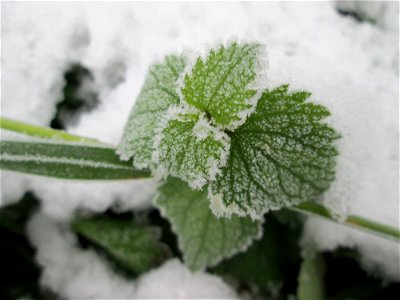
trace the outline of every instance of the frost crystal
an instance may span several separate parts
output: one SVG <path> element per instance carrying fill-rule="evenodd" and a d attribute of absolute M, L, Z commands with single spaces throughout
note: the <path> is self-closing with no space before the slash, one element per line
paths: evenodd
<path fill-rule="evenodd" d="M 206 189 L 199 191 L 194 191 L 189 188 L 187 184 L 177 179 L 169 177 L 167 181 L 158 189 L 159 193 L 155 201 L 165 217 L 172 223 L 172 227 L 178 237 L 178 242 L 186 263 L 190 269 L 195 270 L 203 269 L 207 266 L 217 265 L 223 258 L 227 258 L 239 252 L 245 251 L 255 239 L 261 237 L 262 231 L 261 221 L 253 221 L 248 217 L 244 217 L 233 216 L 230 218 L 217 219 L 209 208 L 209 203 Z"/>
<path fill-rule="evenodd" d="M 229 150 L 229 138 L 226 134 L 211 126 L 203 113 L 195 109 L 181 108 L 172 107 L 168 112 L 167 116 L 160 128 L 155 140 L 153 159 L 161 170 L 166 170 L 168 174 L 182 179 L 189 183 L 191 187 L 196 189 L 200 188 L 210 180 L 214 180 L 217 175 L 226 162 L 227 153 Z"/>
<path fill-rule="evenodd" d="M 250 116 L 246 122 L 231 135 L 231 144 L 229 156 L 226 166 L 216 180 L 210 184 L 209 193 L 212 209 L 217 216 L 228 216 L 234 213 L 242 216 L 249 215 L 253 218 L 260 218 L 266 211 L 279 209 L 282 207 L 294 205 L 303 201 L 311 200 L 328 188 L 335 175 L 335 158 L 338 153 L 332 142 L 339 137 L 335 130 L 319 121 L 329 115 L 328 110 L 322 106 L 304 102 L 311 95 L 307 92 L 288 93 L 288 86 L 284 85 L 271 91 L 265 91 L 258 103 L 255 113 Z"/>
<path fill-rule="evenodd" d="M 226 129 L 233 130 L 243 123 L 248 115 L 252 113 L 261 94 L 262 88 L 262 78 L 265 71 L 264 60 L 265 56 L 264 51 L 264 47 L 256 43 L 242 43 L 234 42 L 226 47 L 222 45 L 217 49 L 211 49 L 209 53 L 204 59 L 200 57 L 196 60 L 193 67 L 184 77 L 181 89 L 182 100 L 205 112 L 210 115 L 214 124 Z"/>
<path fill-rule="evenodd" d="M 233 130 L 243 123 L 254 110 L 261 93 L 261 83 L 264 72 L 264 47 L 256 43 L 243 43 L 233 42 L 226 46 L 222 45 L 215 49 L 211 49 L 204 59 L 200 57 L 186 67 L 189 72 L 184 72 L 186 62 L 182 57 L 168 56 L 164 62 L 152 66 L 143 88 L 129 118 L 118 152 L 122 159 L 128 159 L 133 156 L 134 165 L 139 168 L 150 168 L 157 174 L 174 176 L 186 181 L 193 188 L 199 188 L 214 180 L 226 163 L 231 138 L 223 130 Z"/>
<path fill-rule="evenodd" d="M 134 165 L 139 168 L 149 167 L 151 160 L 154 141 L 155 130 L 158 125 L 160 117 L 164 114 L 170 105 L 179 103 L 179 97 L 176 92 L 176 83 L 179 76 L 185 66 L 185 59 L 180 56 L 170 55 L 161 63 L 151 66 L 143 87 L 132 110 L 125 128 L 123 136 L 117 151 L 122 159 L 127 160 L 133 156 L 134 158 Z"/>

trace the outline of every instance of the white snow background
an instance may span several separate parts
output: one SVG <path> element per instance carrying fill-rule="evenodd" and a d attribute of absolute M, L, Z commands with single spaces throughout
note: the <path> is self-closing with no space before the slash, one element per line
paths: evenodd
<path fill-rule="evenodd" d="M 268 50 L 268 87 L 289 83 L 292 89 L 305 89 L 313 93 L 312 100 L 328 107 L 333 114 L 329 121 L 343 136 L 338 145 L 341 153 L 338 160 L 336 181 L 321 200 L 340 216 L 355 214 L 399 228 L 399 152 L 398 103 L 399 57 L 398 2 L 372 2 L 341 4 L 330 2 L 305 2 L 165 3 L 3 3 L 1 26 L 1 115 L 35 124 L 48 126 L 56 111 L 56 104 L 61 100 L 64 73 L 72 63 L 80 63 L 92 72 L 94 79 L 92 86 L 99 95 L 100 104 L 92 111 L 82 114 L 77 122 L 68 125 L 68 132 L 96 138 L 117 145 L 135 98 L 139 92 L 149 65 L 167 54 L 189 48 L 197 49 L 232 37 L 258 41 L 266 45 Z M 62 225 L 78 210 L 101 212 L 112 206 L 124 210 L 148 206 L 155 187 L 154 180 L 107 182 L 73 182 L 23 175 L 3 171 L 1 175 L 1 205 L 15 202 L 28 190 L 32 190 L 42 201 L 42 211 L 33 217 L 28 227 L 29 237 L 38 250 L 37 258 L 44 271 L 41 282 L 67 298 L 158 298 L 236 298 L 235 292 L 217 277 L 203 273 L 191 274 L 179 261 L 173 260 L 141 277 L 137 282 L 128 282 L 117 275 L 92 251 L 78 249 L 74 236 Z M 363 267 L 387 281 L 400 280 L 399 244 L 311 217 L 307 220 L 303 244 L 314 243 L 319 249 L 334 249 L 340 245 L 355 246 L 362 253 Z M 336 11 L 336 5 L 355 10 L 376 20 L 375 24 L 357 21 Z M 9 135 L 2 130 L 2 138 Z"/>

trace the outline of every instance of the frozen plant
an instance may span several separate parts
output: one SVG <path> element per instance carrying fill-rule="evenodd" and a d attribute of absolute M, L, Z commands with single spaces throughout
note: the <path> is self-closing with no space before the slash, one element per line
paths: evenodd
<path fill-rule="evenodd" d="M 133 157 L 134 166 L 138 168 L 150 168 L 155 174 L 172 177 L 162 184 L 155 202 L 167 218 L 172 222 L 188 265 L 196 269 L 217 263 L 221 259 L 246 248 L 250 241 L 261 235 L 260 224 L 265 212 L 297 204 L 314 198 L 328 188 L 334 177 L 335 157 L 338 153 L 332 142 L 340 136 L 329 126 L 320 121 L 330 114 L 325 107 L 306 102 L 311 93 L 302 91 L 290 93 L 286 84 L 271 90 L 265 89 L 267 65 L 264 47 L 256 43 L 232 42 L 226 45 L 220 45 L 199 56 L 170 55 L 162 62 L 152 66 L 136 103 L 133 108 L 117 151 L 124 160 Z M 188 238 L 203 225 L 208 227 L 207 234 L 197 239 Z M 231 232 L 225 236 L 239 236 L 225 243 L 222 232 Z M 208 205 L 216 217 L 228 217 L 218 220 L 209 216 Z"/>
<path fill-rule="evenodd" d="M 263 217 L 268 211 L 284 208 L 315 214 L 333 220 L 330 211 L 312 201 L 328 189 L 335 176 L 335 162 L 338 152 L 333 142 L 341 136 L 323 120 L 330 115 L 326 107 L 309 102 L 310 91 L 291 91 L 285 82 L 274 88 L 266 88 L 267 63 L 264 46 L 257 43 L 233 41 L 227 44 L 221 44 L 202 53 L 188 53 L 169 55 L 162 61 L 151 66 L 141 91 L 130 115 L 121 141 L 116 149 L 99 141 L 71 135 L 64 132 L 28 125 L 2 118 L 1 128 L 49 139 L 42 141 L 1 141 L 1 169 L 72 179 L 118 179 L 156 176 L 161 180 L 154 203 L 171 223 L 187 266 L 194 270 L 201 270 L 248 248 L 254 240 L 261 237 Z M 352 215 L 343 222 L 392 238 L 399 238 L 399 231 Z M 83 232 L 96 235 L 91 225 L 83 224 Z"/>

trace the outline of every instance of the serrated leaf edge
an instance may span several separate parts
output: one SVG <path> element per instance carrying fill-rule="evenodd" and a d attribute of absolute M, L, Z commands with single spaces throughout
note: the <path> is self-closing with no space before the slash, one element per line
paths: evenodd
<path fill-rule="evenodd" d="M 254 205 L 242 204 L 245 209 L 241 209 L 236 203 L 232 203 L 228 206 L 223 202 L 223 193 L 214 193 L 210 184 L 208 187 L 208 198 L 210 202 L 210 208 L 213 212 L 218 218 L 230 218 L 233 213 L 241 217 L 249 216 L 253 220 L 259 220 L 264 217 L 262 216 L 266 213 L 279 210 L 287 206 L 283 204 L 275 204 L 270 202 L 266 205 L 264 204 L 262 210 L 255 210 Z M 267 90 L 274 90 L 278 88 L 284 88 L 286 93 L 292 94 L 300 91 L 296 90 L 289 92 L 289 84 L 285 84 L 283 85 L 279 85 L 276 87 L 271 87 Z M 306 199 L 297 198 L 292 200 L 292 204 L 289 206 L 295 206 L 309 200 L 310 199 Z M 330 126 L 334 126 L 329 121 L 329 116 L 323 117 L 324 121 L 318 123 L 322 124 L 326 124 Z M 311 94 L 312 93 L 308 92 L 309 94 L 304 102 L 305 103 L 317 103 L 310 100 Z M 341 134 L 337 133 L 337 137 L 335 139 L 341 138 Z M 315 199 L 319 199 L 323 194 L 321 194 Z M 333 147 L 337 149 L 337 145 Z M 230 155 L 228 154 L 228 160 Z"/>
<path fill-rule="evenodd" d="M 230 258 L 239 253 L 243 253 L 256 241 L 261 239 L 263 235 L 263 225 L 265 220 L 263 217 L 256 220 L 259 221 L 257 225 L 258 234 L 254 237 L 249 237 L 243 245 L 239 248 L 233 249 L 226 255 L 215 256 L 211 262 L 201 268 L 191 271 L 204 271 L 207 267 L 211 267 L 215 266 L 222 261 Z M 172 231 L 177 237 L 178 244 L 178 248 L 183 255 L 183 258 L 186 264 L 186 256 L 185 252 L 183 248 L 182 242 L 178 233 L 177 227 L 175 222 L 169 218 L 167 214 L 165 209 L 159 205 L 157 201 L 161 193 L 157 190 L 157 192 L 153 199 L 154 205 L 159 209 L 161 216 L 165 218 L 170 222 Z M 160 186 L 166 182 L 161 182 L 159 186 Z"/>
<path fill-rule="evenodd" d="M 123 149 L 123 144 L 121 143 L 124 139 L 124 135 L 126 131 L 129 126 L 129 121 L 134 113 L 134 109 L 137 101 L 139 97 L 143 90 L 144 85 L 146 81 L 146 77 L 147 77 L 154 66 L 165 64 L 168 64 L 167 59 L 172 56 L 181 56 L 187 62 L 187 57 L 185 53 L 181 53 L 177 52 L 178 53 L 169 53 L 161 57 L 157 58 L 151 62 L 147 69 L 146 75 L 141 87 L 136 95 L 135 100 L 128 115 L 128 119 L 124 126 L 121 137 L 118 144 L 116 149 L 116 153 L 120 158 L 122 160 L 126 161 L 132 158 L 132 162 L 133 166 L 139 169 L 151 168 L 152 159 L 144 161 L 138 159 L 136 155 L 132 153 L 130 154 L 126 154 Z M 162 117 L 158 115 L 157 122 L 159 122 Z M 144 112 L 147 113 L 152 113 L 150 112 Z M 179 74 L 181 75 L 183 71 Z M 175 81 L 175 86 L 177 83 Z"/>
<path fill-rule="evenodd" d="M 208 186 L 208 198 L 210 202 L 210 208 L 216 217 L 221 218 L 230 218 L 234 213 L 240 217 L 249 217 L 253 220 L 259 220 L 263 219 L 263 215 L 271 211 L 276 211 L 286 207 L 284 204 L 274 205 L 271 202 L 267 205 L 263 205 L 263 208 L 259 210 L 255 210 L 254 206 L 245 204 L 244 205 L 245 210 L 241 209 L 236 203 L 232 203 L 228 206 L 224 203 L 222 199 L 223 197 L 222 193 L 213 193 L 211 186 Z M 290 206 L 294 206 L 306 201 L 308 200 L 297 198 L 297 200 L 292 202 L 293 204 Z"/>
<path fill-rule="evenodd" d="M 190 49 L 186 50 L 185 55 L 187 62 L 186 66 L 178 78 L 176 86 L 176 92 L 180 99 L 181 105 L 186 103 L 181 89 L 184 87 L 184 82 L 186 75 L 190 76 L 192 75 L 192 71 L 198 59 L 201 59 L 204 64 L 211 50 L 219 48 L 221 46 L 227 48 L 236 42 L 238 45 L 245 44 L 257 44 L 258 46 L 256 65 L 255 71 L 256 77 L 252 84 L 246 86 L 245 89 L 252 89 L 256 90 L 255 95 L 247 99 L 246 100 L 246 104 L 250 105 L 250 108 L 242 111 L 238 114 L 239 120 L 233 122 L 228 126 L 222 126 L 215 122 L 215 120 L 211 117 L 214 126 L 220 129 L 221 131 L 226 130 L 233 131 L 240 126 L 245 123 L 246 119 L 255 111 L 258 102 L 263 92 L 267 88 L 267 84 L 268 79 L 266 70 L 268 69 L 267 49 L 265 45 L 245 40 L 230 39 L 225 41 L 217 41 L 214 43 L 207 46 L 204 46 L 202 50 L 198 50 Z"/>
<path fill-rule="evenodd" d="M 230 145 L 230 138 L 226 133 L 212 125 L 207 119 L 204 112 L 192 106 L 186 105 L 171 105 L 168 109 L 165 115 L 160 120 L 155 132 L 152 156 L 152 165 L 150 165 L 154 176 L 158 178 L 166 178 L 168 175 L 179 178 L 188 183 L 190 187 L 197 190 L 202 188 L 207 183 L 215 180 L 225 166 L 229 157 Z M 214 136 L 216 141 L 222 142 L 223 149 L 220 153 L 219 159 L 217 160 L 211 158 L 206 162 L 208 166 L 208 173 L 207 179 L 200 175 L 193 181 L 188 181 L 188 178 L 179 173 L 170 171 L 160 162 L 158 149 L 160 148 L 160 144 L 163 136 L 163 131 L 167 126 L 169 121 L 175 119 L 179 120 L 179 114 L 191 114 L 191 113 L 199 115 L 199 120 L 194 127 L 195 128 L 200 123 L 207 126 Z"/>

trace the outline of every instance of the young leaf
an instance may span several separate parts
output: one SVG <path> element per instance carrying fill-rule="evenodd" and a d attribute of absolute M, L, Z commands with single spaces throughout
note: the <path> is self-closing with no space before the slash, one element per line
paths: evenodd
<path fill-rule="evenodd" d="M 226 165 L 217 179 L 210 184 L 209 193 L 212 209 L 217 216 L 236 214 L 244 216 L 249 215 L 253 218 L 260 218 L 266 211 L 294 205 L 307 200 L 311 200 L 328 188 L 335 175 L 335 158 L 338 153 L 332 142 L 340 136 L 329 125 L 319 122 L 330 114 L 328 110 L 322 106 L 304 102 L 311 95 L 307 92 L 288 93 L 288 86 L 284 85 L 271 91 L 265 91 L 259 101 L 256 110 L 241 127 L 236 130 L 231 136 L 231 144 L 229 157 Z"/>
<path fill-rule="evenodd" d="M 73 229 L 78 233 L 105 249 L 108 253 L 120 263 L 137 274 L 144 272 L 161 263 L 169 256 L 168 248 L 163 244 L 158 241 L 160 233 L 155 230 L 157 228 L 146 227 L 140 226 L 132 222 L 125 220 L 102 217 L 97 217 L 93 218 L 85 218 L 79 219 L 73 222 Z"/>
<path fill-rule="evenodd" d="M 263 48 L 260 44 L 254 43 L 242 43 L 234 42 L 226 47 L 222 45 L 217 49 L 211 49 L 209 53 L 204 59 L 198 58 L 189 73 L 185 75 L 181 91 L 183 100 L 210 115 L 214 123 L 226 129 L 233 130 L 239 126 L 253 110 L 260 95 L 261 76 L 265 70 L 262 70 L 264 57 Z"/>
<path fill-rule="evenodd" d="M 121 141 L 118 147 L 117 152 L 123 160 L 127 160 L 133 156 L 134 166 L 141 168 L 150 167 L 151 159 L 153 148 L 155 130 L 158 125 L 160 117 L 166 113 L 168 107 L 173 104 L 178 104 L 180 100 L 176 92 L 177 85 L 176 83 L 179 76 L 185 66 L 185 59 L 180 56 L 171 55 L 166 57 L 162 63 L 152 65 L 150 68 L 142 89 L 131 112 Z"/>
<path fill-rule="evenodd" d="M 203 113 L 193 110 L 189 110 L 174 107 L 174 111 L 170 110 L 171 116 L 165 120 L 165 125 L 161 128 L 157 138 L 156 147 L 153 158 L 155 162 L 160 163 L 159 170 L 188 182 L 191 187 L 196 189 L 200 188 L 210 180 L 214 180 L 217 174 L 226 161 L 227 154 L 229 147 L 229 137 L 224 133 L 211 126 Z"/>
<path fill-rule="evenodd" d="M 55 143 L 33 142 L 9 141 L 0 141 L 0 168 L 3 169 L 45 176 L 69 179 L 123 179 L 147 177 L 150 175 L 148 171 L 142 170 L 135 170 L 129 162 L 120 161 L 113 148 L 99 147 L 91 145 Z"/>
<path fill-rule="evenodd" d="M 178 242 L 186 263 L 190 269 L 195 270 L 203 269 L 207 266 L 215 265 L 223 259 L 245 250 L 255 239 L 260 237 L 262 233 L 261 221 L 253 221 L 249 218 L 242 218 L 235 216 L 219 219 L 215 217 L 209 208 L 209 203 L 206 190 L 198 191 L 191 190 L 187 184 L 177 179 L 169 177 L 165 183 L 158 190 L 159 193 L 155 200 L 156 204 L 160 209 L 163 215 L 172 223 L 172 227 L 178 237 Z"/>

